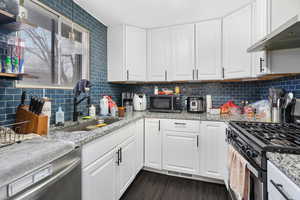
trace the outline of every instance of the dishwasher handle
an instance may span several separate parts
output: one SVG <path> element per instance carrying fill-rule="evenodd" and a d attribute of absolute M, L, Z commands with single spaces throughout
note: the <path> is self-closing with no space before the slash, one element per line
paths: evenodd
<path fill-rule="evenodd" d="M 40 192 L 44 190 L 48 187 L 52 185 L 62 178 L 68 174 L 79 165 L 81 161 L 80 158 L 78 158 L 76 159 L 64 169 L 60 171 L 56 174 L 42 182 L 36 186 L 12 198 L 12 200 L 29 200 L 33 197 Z"/>

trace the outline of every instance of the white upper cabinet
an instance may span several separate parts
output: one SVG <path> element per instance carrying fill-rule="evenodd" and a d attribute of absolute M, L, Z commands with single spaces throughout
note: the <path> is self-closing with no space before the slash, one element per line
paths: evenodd
<path fill-rule="evenodd" d="M 227 16 L 223 20 L 223 65 L 225 73 L 224 72 L 225 79 L 251 77 L 252 67 L 252 55 L 246 51 L 251 46 L 252 42 L 252 5 L 249 5 Z"/>
<path fill-rule="evenodd" d="M 222 72 L 221 59 L 222 48 L 221 50 L 222 26 L 221 20 L 211 20 L 196 24 L 196 73 L 195 80 L 216 80 L 223 78 Z"/>
<path fill-rule="evenodd" d="M 253 2 L 253 11 L 254 9 L 253 16 L 254 23 L 253 32 L 253 37 L 254 43 L 264 38 L 268 33 L 268 23 L 269 25 L 268 18 L 269 13 L 268 10 L 268 1 L 270 0 L 257 0 Z"/>
<path fill-rule="evenodd" d="M 170 72 L 171 50 L 171 37 L 170 29 L 168 28 L 161 28 L 159 29 L 153 29 L 149 30 L 147 35 L 148 61 L 148 77 L 147 77 L 149 81 L 165 81 L 170 80 Z"/>
<path fill-rule="evenodd" d="M 146 30 L 131 26 L 125 25 L 118 25 L 120 26 L 109 27 L 108 30 L 108 81 L 146 81 L 146 42 Z"/>
<path fill-rule="evenodd" d="M 252 44 L 253 44 L 263 39 L 268 33 L 268 26 L 269 22 L 268 21 L 268 0 L 257 0 L 253 2 L 253 27 L 252 31 L 253 37 L 252 35 L 253 40 Z M 252 66 L 253 72 L 253 77 L 258 76 L 266 74 L 270 72 L 270 70 L 268 67 L 267 52 L 265 51 L 260 51 L 262 52 L 257 52 L 253 53 L 253 64 L 252 62 L 253 68 Z"/>
<path fill-rule="evenodd" d="M 300 1 L 298 0 L 267 0 L 269 1 L 270 13 L 270 31 L 273 31 L 293 17 L 300 13 Z"/>
<path fill-rule="evenodd" d="M 190 80 L 194 80 L 195 76 L 195 51 L 194 44 L 195 46 L 194 33 L 194 24 L 188 24 L 186 25 L 182 25 L 171 27 L 171 37 L 172 41 L 171 45 L 172 53 L 171 59 L 171 63 L 173 78 L 174 81 Z"/>

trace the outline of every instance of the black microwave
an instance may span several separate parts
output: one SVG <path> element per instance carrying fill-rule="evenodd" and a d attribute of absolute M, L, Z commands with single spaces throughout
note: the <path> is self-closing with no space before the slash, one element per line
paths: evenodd
<path fill-rule="evenodd" d="M 150 96 L 150 107 L 149 111 L 154 112 L 178 112 L 178 113 L 182 112 L 183 108 L 182 103 L 182 97 L 177 95 L 152 95 L 154 96 Z"/>

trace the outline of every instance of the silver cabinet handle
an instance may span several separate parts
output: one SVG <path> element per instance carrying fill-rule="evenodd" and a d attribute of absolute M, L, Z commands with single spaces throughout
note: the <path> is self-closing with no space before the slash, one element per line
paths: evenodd
<path fill-rule="evenodd" d="M 120 163 L 122 163 L 122 148 L 120 148 Z"/>
<path fill-rule="evenodd" d="M 263 64 L 264 60 L 263 58 L 260 58 L 260 71 L 261 73 L 264 72 Z"/>
<path fill-rule="evenodd" d="M 129 70 L 127 70 L 127 82 L 129 79 Z"/>
<path fill-rule="evenodd" d="M 196 72 L 197 80 L 199 80 L 199 70 L 197 68 Z"/>
<path fill-rule="evenodd" d="M 159 119 L 158 131 L 160 131 L 161 127 L 161 124 Z"/>
<path fill-rule="evenodd" d="M 222 71 L 222 76 L 224 80 L 225 77 L 225 68 L 223 66 Z"/>
<path fill-rule="evenodd" d="M 42 182 L 33 188 L 29 190 L 14 197 L 14 200 L 30 199 L 34 199 L 32 198 L 41 191 L 45 190 L 48 187 L 52 185 L 68 174 L 80 164 L 80 158 L 76 159 L 69 165 L 64 169 L 48 179 L 47 181 Z"/>
<path fill-rule="evenodd" d="M 193 68 L 193 75 L 192 73 L 193 79 L 194 81 L 195 79 L 195 70 Z"/>
<path fill-rule="evenodd" d="M 167 70 L 165 70 L 165 81 L 167 81 Z"/>
<path fill-rule="evenodd" d="M 284 190 L 283 185 L 275 183 L 273 180 L 270 180 L 270 181 L 272 184 L 280 193 L 286 200 L 295 200 L 291 198 L 290 198 L 288 194 L 286 194 Z"/>
<path fill-rule="evenodd" d="M 197 149 L 199 146 L 199 135 L 197 135 Z"/>
<path fill-rule="evenodd" d="M 116 151 L 117 156 L 117 160 L 116 163 L 119 167 L 120 163 L 120 149 L 118 149 L 117 153 Z"/>
<path fill-rule="evenodd" d="M 184 125 L 182 126 L 186 125 L 186 123 L 182 123 L 176 122 L 173 124 L 178 125 Z"/>

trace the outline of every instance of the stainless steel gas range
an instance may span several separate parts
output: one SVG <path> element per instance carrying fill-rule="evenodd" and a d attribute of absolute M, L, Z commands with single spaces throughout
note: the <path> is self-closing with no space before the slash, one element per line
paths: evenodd
<path fill-rule="evenodd" d="M 284 124 L 272 123 L 244 122 L 233 121 L 229 123 L 226 135 L 227 135 L 227 142 L 245 158 L 249 164 L 247 166 L 250 172 L 250 200 L 268 200 L 267 187 L 267 159 L 266 152 L 274 152 L 294 154 L 300 154 L 300 125 L 283 123 Z"/>

